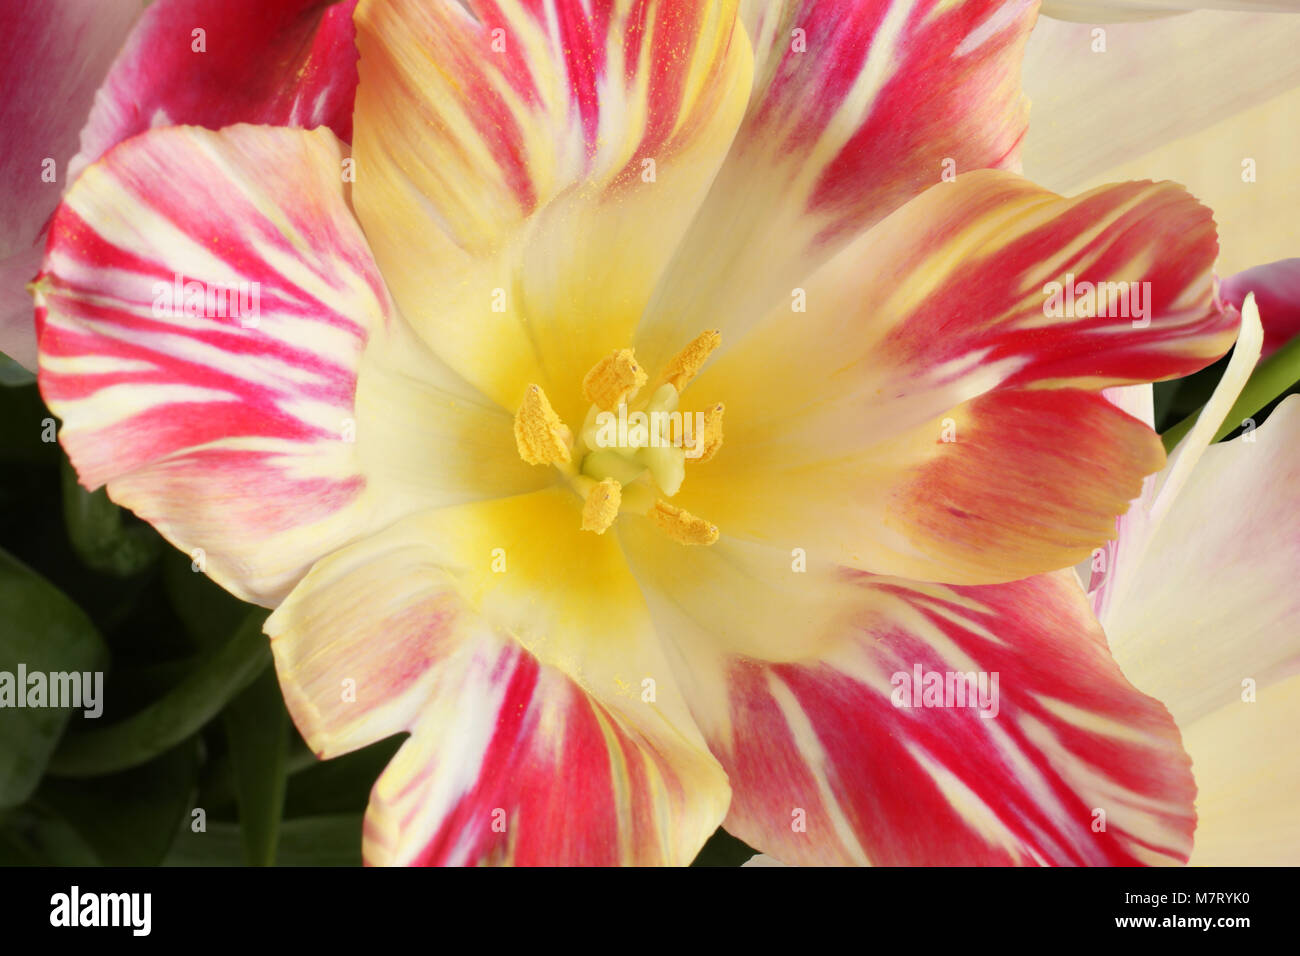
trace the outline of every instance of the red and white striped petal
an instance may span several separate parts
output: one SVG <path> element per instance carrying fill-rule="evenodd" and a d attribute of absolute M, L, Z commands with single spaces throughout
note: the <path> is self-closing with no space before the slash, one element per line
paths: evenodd
<path fill-rule="evenodd" d="M 656 280 L 720 164 L 744 111 L 751 81 L 751 55 L 732 0 L 661 0 L 657 2 L 480 0 L 434 4 L 414 0 L 362 0 L 356 15 L 361 62 L 356 117 L 356 208 L 398 306 L 444 360 L 504 406 L 515 409 L 527 384 L 540 383 L 554 399 L 577 394 L 576 384 L 600 356 L 627 345 Z"/>
<path fill-rule="evenodd" d="M 891 371 L 889 394 L 948 389 L 967 398 L 985 389 L 971 389 L 974 367 L 996 384 L 1087 387 L 1144 382 L 1191 374 L 1227 351 L 1236 333 L 1237 315 L 1217 307 L 1211 276 L 1218 246 L 1211 212 L 1174 183 L 1115 183 L 1065 199 L 1012 174 L 985 170 L 931 189 L 849 248 L 810 283 L 809 301 L 832 295 L 840 304 L 855 293 L 864 297 L 856 312 L 871 318 L 865 338 L 881 353 L 876 362 Z M 829 330 L 839 340 L 847 339 L 844 320 Z"/>
<path fill-rule="evenodd" d="M 273 604 L 316 559 L 361 532 L 376 506 L 357 465 L 353 400 L 358 364 L 367 338 L 387 321 L 389 303 L 381 280 L 349 209 L 340 172 L 343 149 L 332 133 L 240 126 L 216 133 L 189 127 L 154 131 L 117 148 L 78 179 L 54 218 L 44 269 L 36 290 L 40 338 L 40 389 L 51 410 L 64 421 L 60 439 L 85 486 L 107 485 L 111 498 L 145 518 L 183 550 L 202 549 L 207 573 L 243 599 Z"/>
<path fill-rule="evenodd" d="M 4 132 L 4 147 L 0 151 L 0 181 L 6 185 L 0 201 L 0 351 L 32 370 L 37 366 L 32 302 L 24 286 L 39 272 L 44 230 L 65 186 L 65 165 L 77 150 L 78 136 L 98 86 L 141 8 L 137 0 L 47 0 L 38 4 L 11 0 L 0 5 L 0 74 L 5 77 L 4 97 L 0 97 L 0 127 Z"/>
<path fill-rule="evenodd" d="M 214 129 L 241 122 L 310 128 L 327 126 L 345 141 L 350 140 L 357 57 L 351 17 L 357 0 L 157 0 L 148 7 L 111 68 L 82 134 L 81 150 L 69 166 L 72 179 L 117 143 L 152 127 L 192 124 Z"/>
<path fill-rule="evenodd" d="M 741 11 L 755 50 L 754 88 L 744 123 L 700 213 L 656 295 L 639 338 L 654 340 L 656 349 L 643 357 L 652 368 L 704 328 L 718 327 L 731 339 L 792 293 L 814 269 L 860 233 L 933 184 L 960 172 L 990 167 L 1016 169 L 1029 109 L 1019 84 L 1019 62 L 1038 4 L 1032 0 L 998 3 L 919 0 L 746 0 Z"/>
<path fill-rule="evenodd" d="M 1175 724 L 1158 702 L 1135 691 L 1113 662 L 1081 590 L 1069 571 L 1003 585 L 966 588 L 858 576 L 858 602 L 844 607 L 845 625 L 802 660 L 772 662 L 727 652 L 708 637 L 736 603 L 752 600 L 748 592 L 685 608 L 671 594 L 646 581 L 657 628 L 676 642 L 693 711 L 730 780 L 734 796 L 725 827 L 753 847 L 786 863 L 908 865 L 1149 864 L 1185 862 L 1191 848 L 1194 785 Z M 972 698 L 959 697 L 949 673 L 973 675 Z M 935 696 L 929 673 L 955 693 Z"/>
<path fill-rule="evenodd" d="M 728 786 L 715 761 L 704 751 L 665 750 L 614 715 L 564 673 L 543 665 L 512 641 L 501 639 L 469 649 L 442 674 L 420 724 L 375 784 L 366 818 L 362 852 L 371 865 L 687 865 L 721 821 L 727 805 Z"/>
<path fill-rule="evenodd" d="M 329 757 L 406 729 L 413 734 L 375 785 L 366 821 L 365 856 L 371 864 L 543 864 L 688 863 L 720 822 L 729 799 L 725 777 L 704 745 L 655 641 L 645 610 L 615 542 L 579 531 L 569 492 L 546 492 L 414 516 L 320 561 L 266 624 L 287 702 L 300 730 L 316 752 Z"/>
<path fill-rule="evenodd" d="M 874 572 L 965 584 L 1006 581 L 1072 564 L 1114 535 L 1114 521 L 1164 458 L 1153 432 L 1091 392 L 1101 386 L 1158 379 L 1198 369 L 1229 348 L 1236 323 L 1236 311 L 1218 311 L 1210 277 L 1215 245 L 1210 214 L 1175 185 L 1121 184 L 1067 201 L 1006 172 L 982 171 L 934 187 L 850 246 L 807 284 L 805 312 L 776 311 L 699 375 L 690 394 L 727 403 L 727 441 L 708 467 L 694 472 L 682 490 L 683 505 L 733 535 Z M 1072 309 L 1066 293 L 1056 311 L 1048 285 L 1055 282 L 1078 290 L 1121 283 L 1142 295 L 1138 303 L 1108 295 L 1105 309 Z"/>

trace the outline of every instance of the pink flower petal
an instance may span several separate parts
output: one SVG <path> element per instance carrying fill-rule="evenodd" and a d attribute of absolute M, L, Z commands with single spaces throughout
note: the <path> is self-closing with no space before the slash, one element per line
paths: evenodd
<path fill-rule="evenodd" d="M 45 264 L 37 289 L 41 392 L 63 424 L 59 439 L 87 488 L 107 484 L 111 498 L 138 513 L 185 551 L 202 548 L 209 574 L 245 600 L 275 602 L 320 553 L 338 546 L 365 525 L 365 483 L 348 437 L 358 365 L 365 341 L 388 318 L 388 298 L 344 195 L 340 167 L 343 149 L 332 133 L 238 126 L 217 134 L 190 127 L 156 131 L 118 147 L 76 181 L 54 219 Z"/>
<path fill-rule="evenodd" d="M 31 296 L 24 288 L 39 269 L 44 230 L 67 181 L 64 170 L 75 151 L 93 96 L 141 7 L 137 0 L 45 0 L 39 3 L 13 0 L 0 6 L 0 72 L 5 78 L 5 95 L 0 100 L 0 127 L 4 132 L 4 147 L 0 152 L 0 181 L 6 185 L 0 207 L 0 351 L 34 370 L 36 353 Z"/>
<path fill-rule="evenodd" d="M 715 522 L 723 532 L 787 550 L 797 547 L 864 571 L 965 584 L 1005 581 L 1071 565 L 1114 536 L 1114 519 L 1140 491 L 1142 477 L 1160 468 L 1164 456 L 1153 431 L 1095 395 L 1100 387 L 1188 373 L 1209 363 L 1232 344 L 1238 314 L 1215 305 L 1211 273 L 1216 242 L 1210 213 L 1174 184 L 1121 183 L 1065 200 L 1007 172 L 977 171 L 931 188 L 851 245 L 807 282 L 804 312 L 783 304 L 729 348 L 724 328 L 723 349 L 691 385 L 690 396 L 727 403 L 726 443 L 713 462 L 692 472 L 680 495 L 682 506 Z M 1052 305 L 1051 282 L 1072 288 L 1080 299 Z M 1083 305 L 1085 290 L 1110 289 L 1103 307 Z"/>
<path fill-rule="evenodd" d="M 412 735 L 375 785 L 367 814 L 364 855 L 371 864 L 687 864 L 723 818 L 729 794 L 724 775 L 704 745 L 670 673 L 616 542 L 578 530 L 568 492 L 551 491 L 413 516 L 319 561 L 266 624 L 286 702 L 310 747 L 329 757 L 404 730 Z M 646 676 L 658 678 L 657 692 L 646 694 Z M 493 571 L 491 546 L 497 546 L 502 564 Z"/>
<path fill-rule="evenodd" d="M 675 0 L 665 3 L 564 2 L 373 0 L 357 10 L 361 78 L 356 113 L 357 211 L 397 305 L 440 357 L 504 407 L 517 408 L 526 382 L 541 382 L 566 417 L 586 413 L 564 399 L 582 400 L 576 385 L 599 358 L 630 343 L 640 314 L 732 141 L 750 88 L 751 56 L 732 0 Z"/>
<path fill-rule="evenodd" d="M 791 291 L 848 242 L 931 185 L 958 174 L 987 167 L 1018 169 L 1018 147 L 1027 127 L 1028 105 L 1019 85 L 1019 62 L 1038 7 L 1035 1 L 938 3 L 931 0 L 777 0 L 744 4 L 743 17 L 755 51 L 754 88 L 744 122 L 702 208 L 659 289 L 644 323 L 673 329 L 661 336 L 664 355 L 649 352 L 641 358 L 652 368 L 702 329 L 725 323 L 734 335 L 778 303 L 789 302 Z"/>
<path fill-rule="evenodd" d="M 146 10 L 111 69 L 82 134 L 81 149 L 69 167 L 72 178 L 116 144 L 140 132 L 157 126 L 194 124 L 214 129 L 241 122 L 310 128 L 329 126 L 344 142 L 351 139 L 353 101 L 356 85 L 356 55 L 352 17 L 357 0 L 158 0 Z"/>
<path fill-rule="evenodd" d="M 1261 361 L 1300 333 L 1300 258 L 1291 258 L 1247 269 L 1221 281 L 1220 294 L 1224 302 L 1240 309 L 1246 295 L 1254 292 L 1264 331 L 1264 341 Z"/>
<path fill-rule="evenodd" d="M 708 617 L 685 619 L 662 606 L 655 625 L 676 640 L 697 720 L 731 780 L 733 798 L 726 829 L 764 853 L 791 864 L 961 865 L 1127 865 L 1184 862 L 1191 851 L 1195 787 L 1174 721 L 1158 702 L 1134 690 L 1114 663 L 1080 588 L 1069 571 L 1007 584 L 968 588 L 864 577 L 849 621 L 812 655 L 776 663 L 722 652 L 705 635 L 716 626 Z M 961 697 L 951 674 L 973 676 L 972 695 Z M 930 673 L 948 690 L 926 696 Z"/>

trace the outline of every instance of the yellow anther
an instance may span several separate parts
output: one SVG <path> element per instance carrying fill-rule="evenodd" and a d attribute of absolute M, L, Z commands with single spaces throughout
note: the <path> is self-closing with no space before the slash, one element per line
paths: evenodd
<path fill-rule="evenodd" d="M 614 352 L 596 364 L 585 376 L 582 383 L 583 393 L 587 400 L 603 410 L 612 411 L 635 395 L 646 383 L 648 376 L 636 361 L 632 350 L 625 348 Z"/>
<path fill-rule="evenodd" d="M 519 455 L 526 463 L 536 465 L 570 462 L 572 434 L 553 409 L 540 385 L 529 385 L 515 418 L 514 431 Z"/>
<path fill-rule="evenodd" d="M 689 545 L 710 545 L 719 539 L 719 530 L 715 525 L 684 510 L 671 505 L 659 499 L 646 515 L 669 537 L 679 543 Z"/>
<path fill-rule="evenodd" d="M 705 412 L 701 429 L 695 440 L 695 448 L 687 448 L 686 457 L 688 461 L 707 462 L 713 457 L 721 447 L 723 442 L 722 424 L 725 407 L 721 402 Z"/>
<path fill-rule="evenodd" d="M 582 530 L 603 534 L 614 522 L 618 514 L 622 496 L 620 483 L 612 479 L 605 479 L 595 484 L 587 494 L 582 515 Z"/>
<path fill-rule="evenodd" d="M 701 369 L 720 342 L 720 331 L 715 329 L 703 332 L 672 359 L 668 363 L 661 375 L 661 380 L 670 384 L 680 393 Z"/>

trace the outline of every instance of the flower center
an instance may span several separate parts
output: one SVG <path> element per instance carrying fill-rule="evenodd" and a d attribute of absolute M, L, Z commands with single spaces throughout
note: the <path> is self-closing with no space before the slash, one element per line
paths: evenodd
<path fill-rule="evenodd" d="M 576 436 L 556 414 L 540 385 L 529 385 L 515 418 L 514 429 L 519 456 L 528 464 L 557 466 L 582 501 L 582 528 L 600 535 L 611 527 L 620 513 L 629 512 L 647 517 L 667 535 L 682 544 L 712 544 L 720 536 L 717 527 L 664 500 L 677 494 L 685 478 L 687 462 L 708 462 L 721 446 L 723 405 L 717 402 L 704 412 L 682 412 L 678 407 L 682 392 L 716 348 L 721 337 L 716 329 L 702 333 L 670 361 L 651 389 L 643 390 L 649 378 L 629 348 L 616 351 L 596 364 L 583 379 L 582 391 L 591 406 Z"/>

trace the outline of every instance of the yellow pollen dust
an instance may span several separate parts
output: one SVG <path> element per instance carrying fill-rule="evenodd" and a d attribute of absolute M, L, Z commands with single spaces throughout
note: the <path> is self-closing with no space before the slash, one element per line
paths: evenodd
<path fill-rule="evenodd" d="M 636 363 L 632 349 L 625 348 L 614 352 L 599 362 L 587 373 L 582 383 L 583 394 L 587 400 L 602 410 L 612 411 L 635 395 L 648 379 L 646 372 Z"/>
<path fill-rule="evenodd" d="M 591 531 L 599 535 L 604 533 L 614 522 L 618 514 L 622 498 L 622 487 L 618 481 L 608 478 L 595 484 L 588 493 L 584 504 L 582 516 L 582 530 Z"/>
<path fill-rule="evenodd" d="M 704 415 L 701 433 L 696 437 L 698 453 L 692 460 L 701 463 L 711 460 L 722 446 L 723 440 L 723 431 L 722 426 L 725 407 L 721 402 L 706 411 Z"/>
<path fill-rule="evenodd" d="M 522 460 L 531 465 L 566 463 L 571 460 L 572 434 L 553 409 L 540 385 L 530 385 L 515 417 L 514 430 L 518 451 Z"/>
<path fill-rule="evenodd" d="M 670 538 L 684 545 L 711 545 L 719 539 L 719 531 L 717 527 L 704 519 L 695 516 L 662 500 L 658 500 L 648 512 L 648 518 Z"/>
<path fill-rule="evenodd" d="M 720 331 L 715 329 L 703 332 L 668 362 L 661 375 L 661 381 L 671 384 L 680 393 L 699 371 L 720 343 Z"/>

